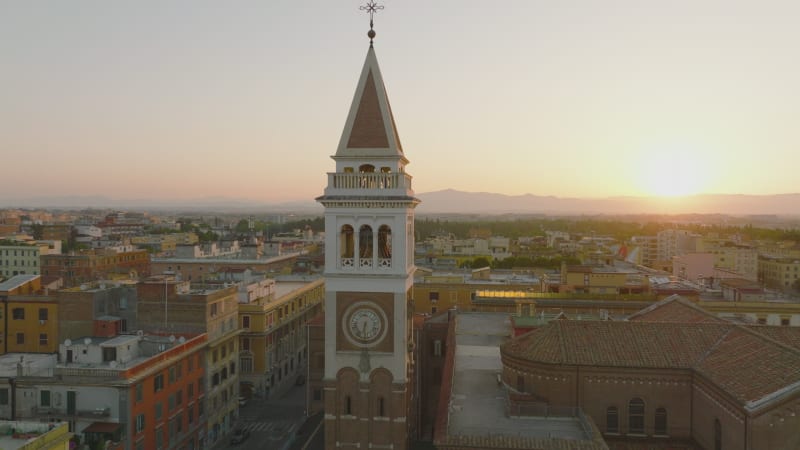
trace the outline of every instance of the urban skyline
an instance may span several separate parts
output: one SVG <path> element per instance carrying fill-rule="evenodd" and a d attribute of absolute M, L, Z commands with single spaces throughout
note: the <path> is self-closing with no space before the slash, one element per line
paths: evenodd
<path fill-rule="evenodd" d="M 799 141 L 791 120 L 798 112 L 800 63 L 792 57 L 800 34 L 792 24 L 800 6 L 790 1 L 750 4 L 710 1 L 645 5 L 623 0 L 599 3 L 507 2 L 499 9 L 477 2 L 385 2 L 388 10 L 376 16 L 376 41 L 403 146 L 415 155 L 412 167 L 417 193 L 446 189 L 591 198 L 709 193 L 775 194 L 799 192 L 790 161 Z M 351 72 L 367 51 L 368 19 L 357 11 L 360 2 L 244 3 L 232 7 L 203 2 L 148 6 L 89 2 L 45 5 L 14 1 L 0 5 L 0 47 L 9 62 L 0 77 L 9 94 L 0 108 L 0 149 L 27 170 L 12 171 L 0 178 L 0 190 L 18 196 L 103 195 L 118 199 L 145 198 L 186 199 L 213 197 L 277 201 L 307 200 L 321 194 L 330 164 L 354 88 Z M 31 185 L 29 169 L 46 174 Z"/>

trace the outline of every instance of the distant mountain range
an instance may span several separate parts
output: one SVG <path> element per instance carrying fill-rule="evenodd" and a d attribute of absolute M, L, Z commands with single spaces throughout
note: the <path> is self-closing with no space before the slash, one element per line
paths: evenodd
<path fill-rule="evenodd" d="M 509 195 L 481 192 L 467 192 L 448 189 L 418 195 L 423 202 L 419 208 L 419 212 L 436 213 L 462 213 L 503 214 L 510 213 L 525 214 L 538 213 L 552 215 L 577 214 L 690 214 L 763 215 L 800 216 L 800 193 L 771 195 L 749 195 L 707 194 L 673 198 L 643 197 L 572 198 L 526 194 L 522 195 Z"/>
<path fill-rule="evenodd" d="M 535 214 L 558 215 L 600 214 L 613 215 L 646 214 L 707 214 L 800 216 L 800 193 L 769 195 L 751 195 L 707 194 L 673 198 L 623 196 L 602 198 L 577 198 L 531 195 L 510 195 L 482 192 L 469 192 L 448 189 L 439 191 L 417 194 L 423 203 L 418 207 L 419 214 Z M 308 214 L 322 212 L 322 207 L 313 200 L 286 202 L 262 202 L 250 200 L 208 197 L 190 200 L 154 199 L 119 200 L 102 196 L 53 196 L 22 199 L 0 198 L 0 207 L 13 208 L 54 208 L 69 209 L 102 208 L 146 210 L 246 212 L 262 210 Z"/>

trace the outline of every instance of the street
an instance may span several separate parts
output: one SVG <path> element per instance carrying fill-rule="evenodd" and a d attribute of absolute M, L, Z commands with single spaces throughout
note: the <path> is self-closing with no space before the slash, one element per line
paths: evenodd
<path fill-rule="evenodd" d="M 288 449 L 293 443 L 296 431 L 305 423 L 305 385 L 291 387 L 286 393 L 275 399 L 266 400 L 258 398 L 251 398 L 245 406 L 240 407 L 239 419 L 235 428 L 241 428 L 249 431 L 249 435 L 241 444 L 230 444 L 230 435 L 215 446 L 215 450 L 229 449 L 234 450 L 259 450 L 263 449 L 274 450 Z"/>

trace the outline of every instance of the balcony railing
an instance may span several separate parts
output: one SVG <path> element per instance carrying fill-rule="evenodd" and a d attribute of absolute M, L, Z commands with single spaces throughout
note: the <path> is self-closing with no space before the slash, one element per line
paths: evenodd
<path fill-rule="evenodd" d="M 81 409 L 77 409 L 70 413 L 66 407 L 57 407 L 33 406 L 31 409 L 31 414 L 38 417 L 47 416 L 74 416 L 88 418 L 110 417 L 111 413 L 110 408 Z"/>
<path fill-rule="evenodd" d="M 412 177 L 405 173 L 338 173 L 328 173 L 329 179 L 328 185 L 329 189 L 342 190 L 399 190 L 403 191 L 410 190 Z"/>

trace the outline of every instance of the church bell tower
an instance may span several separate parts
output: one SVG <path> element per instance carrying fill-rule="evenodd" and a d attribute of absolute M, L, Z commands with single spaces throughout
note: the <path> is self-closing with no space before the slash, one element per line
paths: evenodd
<path fill-rule="evenodd" d="M 372 14 L 383 8 L 370 1 L 360 8 L 370 13 L 370 44 L 340 141 L 334 156 L 335 171 L 328 173 L 328 182 L 323 195 L 316 199 L 325 207 L 325 370 L 324 375 L 325 449 L 407 449 L 412 410 L 413 368 L 412 298 L 414 267 L 414 209 L 419 202 L 412 188 L 412 178 L 405 170 L 409 162 L 403 152 L 373 46 Z"/>

